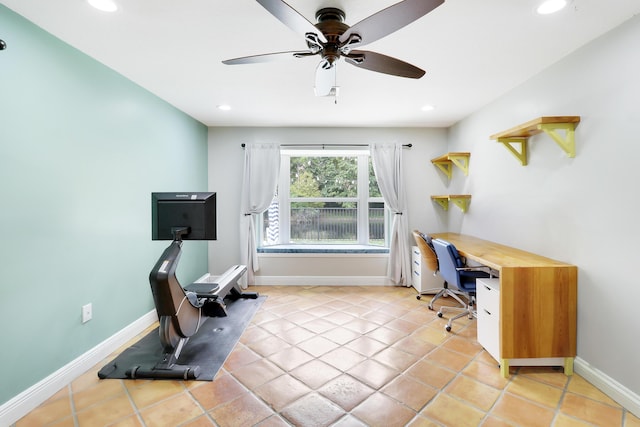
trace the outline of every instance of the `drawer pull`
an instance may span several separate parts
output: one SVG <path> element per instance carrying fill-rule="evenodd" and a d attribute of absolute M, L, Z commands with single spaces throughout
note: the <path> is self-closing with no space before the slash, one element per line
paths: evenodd
<path fill-rule="evenodd" d="M 491 312 L 487 311 L 489 310 L 483 309 L 485 313 L 488 313 L 486 314 L 491 315 Z"/>
<path fill-rule="evenodd" d="M 489 287 L 490 286 L 484 285 L 483 285 L 487 291 L 491 291 L 493 289 Z"/>

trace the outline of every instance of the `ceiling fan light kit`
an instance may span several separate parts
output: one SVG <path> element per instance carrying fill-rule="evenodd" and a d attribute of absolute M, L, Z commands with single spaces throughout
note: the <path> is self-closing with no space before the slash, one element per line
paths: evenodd
<path fill-rule="evenodd" d="M 315 16 L 317 23 L 313 24 L 282 0 L 255 0 L 275 17 L 292 30 L 303 37 L 308 47 L 308 51 L 295 51 L 271 53 L 241 57 L 222 61 L 224 64 L 231 65 L 258 63 L 287 58 L 300 58 L 319 55 L 321 60 L 316 69 L 314 93 L 318 96 L 337 96 L 337 88 L 335 78 L 335 69 L 339 60 L 343 57 L 347 63 L 366 70 L 407 78 L 420 79 L 426 72 L 413 65 L 398 59 L 375 52 L 354 49 L 382 38 L 400 29 L 425 15 L 445 2 L 442 0 L 403 0 L 380 11 L 351 26 L 344 22 L 346 15 L 341 9 L 330 7 L 319 9 Z"/>

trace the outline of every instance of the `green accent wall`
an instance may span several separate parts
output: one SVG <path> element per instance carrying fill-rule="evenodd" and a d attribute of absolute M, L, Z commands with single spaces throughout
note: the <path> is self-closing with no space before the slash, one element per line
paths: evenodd
<path fill-rule="evenodd" d="M 0 318 L 2 341 L 0 355 L 0 404 L 4 403 L 81 355 L 153 309 L 148 274 L 168 242 L 151 241 L 150 193 L 154 191 L 207 191 L 207 128 L 203 125 L 124 77 L 49 34 L 0 4 L 0 36 L 9 47 L 0 53 Z M 192 281 L 207 271 L 207 242 L 185 242 L 178 274 L 181 281 Z M 93 320 L 81 324 L 81 305 L 93 303 Z"/>

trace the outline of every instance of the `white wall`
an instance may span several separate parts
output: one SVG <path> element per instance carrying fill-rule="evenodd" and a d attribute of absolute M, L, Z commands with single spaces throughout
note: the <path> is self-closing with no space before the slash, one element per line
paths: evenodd
<path fill-rule="evenodd" d="M 417 228 L 426 231 L 443 231 L 447 229 L 447 217 L 442 210 L 432 204 L 429 195 L 445 191 L 442 177 L 431 164 L 429 160 L 446 152 L 446 130 L 421 128 L 411 129 L 368 128 L 209 128 L 209 191 L 218 191 L 218 240 L 210 243 L 209 260 L 210 272 L 217 275 L 231 265 L 239 263 L 240 251 L 238 243 L 239 209 L 244 152 L 240 144 L 254 142 L 275 142 L 285 144 L 305 143 L 362 144 L 377 142 L 395 142 L 414 145 L 403 152 L 409 201 L 409 217 L 410 229 Z M 268 283 L 267 274 L 271 277 L 298 277 L 301 270 L 308 271 L 314 276 L 335 276 L 344 277 L 344 259 L 328 256 L 321 257 L 315 256 L 298 257 L 287 265 L 281 257 L 264 255 L 261 259 L 261 269 L 256 276 L 259 284 L 261 279 Z M 350 255 L 352 262 L 349 277 L 370 277 L 373 283 L 385 275 L 387 258 L 378 256 L 360 256 Z"/>
<path fill-rule="evenodd" d="M 640 17 L 635 17 L 625 24 L 581 49 L 450 129 L 448 146 L 451 151 L 471 150 L 472 174 L 466 179 L 452 182 L 458 191 L 472 193 L 473 201 L 467 214 L 451 221 L 452 230 L 481 237 L 574 264 L 579 267 L 578 292 L 578 358 L 638 395 L 640 391 L 640 376 L 637 372 L 639 353 L 637 304 L 640 299 L 640 288 L 636 266 L 640 233 L 637 221 L 637 184 L 640 180 L 640 169 L 636 163 L 640 156 L 637 132 L 640 116 L 640 58 L 637 51 L 640 34 Z M 524 167 L 500 144 L 488 139 L 491 135 L 539 116 L 578 115 L 583 119 L 576 130 L 576 158 L 568 158 L 549 136 L 543 134 L 529 139 L 529 165 Z"/>
<path fill-rule="evenodd" d="M 388 254 L 347 254 L 341 253 L 329 254 L 325 253 L 313 254 L 295 253 L 297 254 L 271 253 L 269 254 L 260 254 L 260 270 L 256 278 L 256 284 L 261 285 L 393 285 L 392 281 L 386 278 L 386 270 L 388 259 Z"/>

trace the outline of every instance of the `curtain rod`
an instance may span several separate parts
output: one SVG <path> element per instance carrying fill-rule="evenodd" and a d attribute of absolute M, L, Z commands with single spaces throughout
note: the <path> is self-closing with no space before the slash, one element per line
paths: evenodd
<path fill-rule="evenodd" d="M 369 147 L 369 144 L 281 144 L 280 147 L 321 147 L 323 150 L 326 147 Z M 412 144 L 411 143 L 407 144 L 401 145 L 405 148 L 412 148 Z M 242 143 L 240 147 L 245 148 L 246 144 Z"/>

